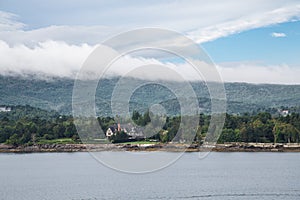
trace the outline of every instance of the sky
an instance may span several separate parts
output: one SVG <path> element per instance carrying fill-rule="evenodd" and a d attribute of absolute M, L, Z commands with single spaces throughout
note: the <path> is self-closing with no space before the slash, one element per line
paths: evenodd
<path fill-rule="evenodd" d="M 35 0 L 0 0 L 0 74 L 13 74 L 44 73 L 52 76 L 71 77 L 78 71 L 85 60 L 98 44 L 119 33 L 137 28 L 152 27 L 168 29 L 181 33 L 194 41 L 204 50 L 216 65 L 222 79 L 229 82 L 300 84 L 300 0 L 246 0 L 242 1 L 234 0 L 213 0 L 207 1 L 201 0 L 179 1 L 162 0 L 144 1 L 125 1 L 59 0 L 54 0 L 46 2 Z M 137 65 L 142 62 L 151 63 L 158 63 L 162 62 L 155 56 L 149 60 L 145 59 L 127 58 L 119 63 L 123 65 Z"/>

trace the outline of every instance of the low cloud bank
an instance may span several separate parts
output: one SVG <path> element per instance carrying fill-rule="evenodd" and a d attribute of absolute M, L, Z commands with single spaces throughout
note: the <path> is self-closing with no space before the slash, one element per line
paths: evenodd
<path fill-rule="evenodd" d="M 0 40 L 0 54 L 4 56 L 0 60 L 0 75 L 27 75 L 42 74 L 48 76 L 60 77 L 75 78 L 82 65 L 89 55 L 96 47 L 88 44 L 76 45 L 70 45 L 64 42 L 54 41 L 50 41 L 42 42 L 30 48 L 24 45 L 9 46 L 6 42 Z M 222 79 L 226 82 L 238 82 L 261 83 L 292 84 L 300 84 L 300 68 L 284 65 L 269 66 L 253 63 L 223 63 L 216 65 Z M 186 63 L 164 63 L 156 59 L 142 58 L 138 57 L 124 56 L 114 63 L 110 69 L 107 75 L 123 75 L 143 65 L 160 65 L 175 71 L 186 79 L 194 81 L 199 79 L 192 67 Z M 131 75 L 137 78 L 152 79 L 161 79 L 166 78 L 172 81 L 172 78 L 158 71 L 150 76 L 149 73 L 140 73 Z"/>

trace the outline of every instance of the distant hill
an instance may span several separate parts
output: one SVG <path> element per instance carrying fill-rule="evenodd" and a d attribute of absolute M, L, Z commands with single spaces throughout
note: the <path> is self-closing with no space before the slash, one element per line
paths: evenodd
<path fill-rule="evenodd" d="M 41 80 L 31 77 L 0 76 L 0 105 L 28 105 L 47 110 L 54 110 L 62 114 L 71 114 L 72 94 L 74 80 L 62 78 L 53 78 L 46 80 Z M 284 85 L 262 84 L 234 83 L 225 83 L 225 87 L 227 99 L 227 109 L 229 113 L 243 113 L 247 112 L 251 113 L 272 108 L 287 107 L 300 107 L 300 85 Z M 174 115 L 179 113 L 180 108 L 179 103 L 176 99 L 175 95 L 169 90 L 157 84 L 150 84 L 137 89 L 133 94 L 130 100 L 130 106 L 131 110 L 145 111 L 150 104 L 155 103 L 159 103 L 164 106 L 168 114 Z M 119 79 L 114 78 L 101 81 L 96 93 L 96 102 L 98 115 L 111 115 L 110 101 L 114 87 Z M 205 84 L 193 82 L 192 86 L 198 97 L 199 105 L 203 112 L 208 112 L 210 108 L 210 100 L 208 91 Z M 180 89 L 183 83 L 173 83 Z M 136 79 L 128 79 L 128 81 L 141 81 Z M 186 98 L 189 98 L 189 94 L 187 94 Z"/>

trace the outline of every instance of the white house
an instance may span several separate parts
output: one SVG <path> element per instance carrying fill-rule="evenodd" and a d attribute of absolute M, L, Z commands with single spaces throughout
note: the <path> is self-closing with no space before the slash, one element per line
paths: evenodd
<path fill-rule="evenodd" d="M 281 110 L 280 114 L 285 117 L 288 115 L 289 115 L 289 110 Z"/>
<path fill-rule="evenodd" d="M 107 129 L 106 134 L 107 135 L 105 136 L 110 137 L 115 134 L 116 134 L 117 130 L 117 127 L 113 126 L 111 126 Z"/>
<path fill-rule="evenodd" d="M 2 106 L 0 108 L 0 112 L 10 112 L 11 110 L 11 108 L 10 107 Z"/>
<path fill-rule="evenodd" d="M 133 125 L 129 123 L 130 124 L 119 124 L 112 126 L 111 126 L 107 129 L 106 134 L 107 137 L 111 137 L 111 136 L 116 134 L 118 132 L 123 131 L 127 134 L 128 134 L 130 138 L 143 138 L 144 136 L 143 131 L 139 128 L 138 127 Z"/>

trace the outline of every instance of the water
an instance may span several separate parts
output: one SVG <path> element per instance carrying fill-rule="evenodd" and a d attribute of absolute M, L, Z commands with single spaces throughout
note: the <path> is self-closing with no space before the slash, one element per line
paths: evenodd
<path fill-rule="evenodd" d="M 300 199 L 300 153 L 212 153 L 203 160 L 199 160 L 196 153 L 187 153 L 174 164 L 169 167 L 154 173 L 136 175 L 121 173 L 110 169 L 100 164 L 87 153 L 43 153 L 39 154 L 0 154 L 0 199 L 7 200 L 20 200 L 24 199 L 33 200 L 49 199 L 78 200 L 113 199 L 228 199 Z"/>

